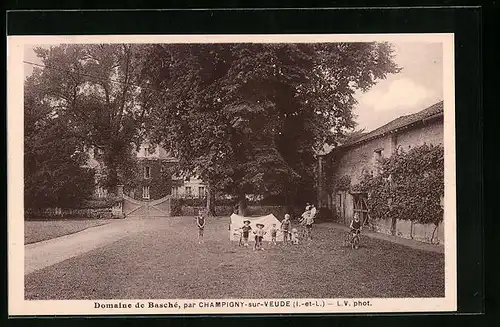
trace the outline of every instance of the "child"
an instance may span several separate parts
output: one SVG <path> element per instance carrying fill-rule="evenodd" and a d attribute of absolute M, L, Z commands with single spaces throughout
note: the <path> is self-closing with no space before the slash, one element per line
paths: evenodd
<path fill-rule="evenodd" d="M 287 244 L 290 238 L 291 223 L 289 214 L 285 214 L 284 219 L 281 224 L 281 230 L 283 233 L 283 244 Z"/>
<path fill-rule="evenodd" d="M 272 224 L 272 228 L 270 229 L 271 237 L 271 243 L 274 245 L 278 244 L 276 242 L 276 237 L 277 233 L 276 224 Z"/>
<path fill-rule="evenodd" d="M 243 221 L 244 225 L 245 226 L 241 227 L 242 232 L 243 242 L 245 247 L 248 247 L 248 243 L 249 233 L 252 229 L 250 225 L 250 221 L 248 220 Z"/>
<path fill-rule="evenodd" d="M 263 229 L 264 225 L 264 224 L 259 223 L 257 224 L 256 225 L 257 229 L 254 231 L 255 237 L 255 241 L 254 250 L 264 250 L 263 246 L 262 245 L 263 238 L 266 233 Z"/>
<path fill-rule="evenodd" d="M 299 234 L 297 229 L 295 228 L 293 228 L 292 231 L 292 237 L 291 235 L 292 243 L 293 245 L 297 245 L 299 242 Z"/>
<path fill-rule="evenodd" d="M 313 220 L 314 220 L 315 217 L 316 219 L 317 211 L 317 210 L 314 204 L 312 204 L 311 207 L 310 215 Z"/>
<path fill-rule="evenodd" d="M 306 236 L 310 242 L 312 239 L 312 229 L 314 221 L 314 217 L 316 212 L 314 205 L 312 205 L 308 215 L 305 217 L 304 221 L 306 232 Z"/>
<path fill-rule="evenodd" d="M 306 209 L 301 216 L 300 220 L 299 218 L 299 223 L 302 225 L 304 225 L 306 218 L 310 215 L 311 211 L 311 207 L 309 204 L 306 208 Z"/>
<path fill-rule="evenodd" d="M 361 223 L 359 219 L 359 214 L 356 212 L 354 215 L 352 222 L 351 220 L 350 229 L 353 237 L 357 234 L 359 235 L 362 228 Z"/>
<path fill-rule="evenodd" d="M 196 217 L 196 221 L 198 229 L 198 243 L 200 244 L 203 242 L 204 230 L 205 225 L 206 221 L 205 216 L 205 212 L 202 210 L 200 210 L 198 216 Z"/>
<path fill-rule="evenodd" d="M 301 215 L 301 219 L 299 221 L 300 225 L 304 226 L 306 226 L 301 229 L 304 237 L 308 236 L 309 239 L 310 233 L 310 228 L 312 227 L 312 223 L 311 222 L 312 218 L 311 213 L 312 215 L 311 208 L 312 208 L 309 204 L 306 208 L 306 211 Z"/>

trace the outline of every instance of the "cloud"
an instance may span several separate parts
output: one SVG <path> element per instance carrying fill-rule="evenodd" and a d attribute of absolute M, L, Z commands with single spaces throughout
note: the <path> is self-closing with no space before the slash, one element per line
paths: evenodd
<path fill-rule="evenodd" d="M 395 109 L 405 109 L 414 107 L 424 101 L 435 97 L 434 91 L 416 83 L 412 80 L 408 78 L 402 78 L 394 81 L 388 86 L 387 90 L 372 89 L 359 97 L 359 103 L 362 105 L 372 107 L 374 111 L 387 111 Z"/>

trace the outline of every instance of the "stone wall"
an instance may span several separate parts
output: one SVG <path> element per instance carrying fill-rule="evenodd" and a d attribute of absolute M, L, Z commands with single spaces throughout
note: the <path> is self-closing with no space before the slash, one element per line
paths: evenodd
<path fill-rule="evenodd" d="M 396 142 L 397 146 L 407 151 L 411 148 L 422 145 L 425 143 L 434 145 L 443 144 L 444 138 L 443 122 L 438 120 L 434 122 L 424 125 L 419 128 L 412 129 L 408 130 L 403 133 L 397 134 Z"/>
<path fill-rule="evenodd" d="M 337 178 L 346 175 L 351 178 L 351 184 L 356 184 L 361 180 L 363 171 L 372 172 L 375 170 L 375 150 L 379 149 L 383 149 L 382 154 L 386 156 L 390 155 L 391 144 L 391 140 L 390 136 L 383 137 L 368 141 L 344 150 L 338 155 L 335 163 L 334 176 L 332 177 Z M 331 183 L 334 181 L 327 181 L 327 183 Z"/>
<path fill-rule="evenodd" d="M 412 147 L 420 146 L 425 143 L 434 145 L 443 144 L 443 119 L 437 119 L 404 130 L 398 133 L 390 134 L 357 144 L 345 149 L 340 149 L 323 157 L 323 162 L 330 167 L 330 174 L 326 175 L 323 183 L 326 189 L 335 190 L 335 181 L 344 176 L 349 176 L 352 185 L 358 184 L 364 172 L 377 174 L 376 150 L 380 150 L 383 157 L 389 157 L 397 147 L 407 151 Z M 331 191 L 331 194 L 323 194 L 321 203 L 327 204 L 329 209 L 338 213 L 337 221 L 341 223 L 349 224 L 354 214 L 353 196 L 348 191 Z M 397 222 L 396 235 L 407 238 L 411 238 L 427 242 L 429 241 L 434 230 L 434 225 L 424 225 L 416 224 L 412 226 L 412 230 L 410 234 L 410 222 L 401 220 Z M 378 220 L 375 227 L 380 232 L 390 234 L 390 222 Z M 443 228 L 440 224 L 433 238 L 441 243 L 444 236 Z"/>
<path fill-rule="evenodd" d="M 440 244 L 444 244 L 444 226 L 441 222 L 437 227 L 433 224 L 421 224 L 415 223 L 405 220 L 397 220 L 395 235 L 403 238 L 412 239 L 427 243 Z M 377 220 L 372 220 L 371 225 L 372 229 L 377 232 L 390 235 L 392 234 L 391 227 L 391 219 L 379 219 Z"/>
<path fill-rule="evenodd" d="M 114 209 L 110 207 L 108 208 L 86 208 L 82 209 L 58 208 L 49 208 L 37 210 L 25 210 L 25 220 L 51 219 L 68 219 L 72 218 L 81 219 L 106 219 L 121 218 L 119 214 Z"/>

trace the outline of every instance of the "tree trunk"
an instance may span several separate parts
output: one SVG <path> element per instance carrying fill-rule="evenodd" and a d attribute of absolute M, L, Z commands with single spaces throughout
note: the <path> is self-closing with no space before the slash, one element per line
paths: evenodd
<path fill-rule="evenodd" d="M 410 238 L 413 239 L 414 239 L 413 234 L 413 228 L 414 222 L 412 221 L 410 221 Z"/>
<path fill-rule="evenodd" d="M 215 208 L 216 207 L 215 200 L 215 196 L 214 191 L 211 187 L 210 183 L 207 183 L 207 192 L 206 196 L 207 198 L 206 207 L 208 215 L 208 216 L 212 216 L 212 217 L 216 215 Z"/>
<path fill-rule="evenodd" d="M 434 244 L 434 239 L 435 233 L 437 229 L 439 226 L 439 224 L 435 224 L 435 227 L 432 234 L 431 238 L 430 242 L 431 240 L 431 244 Z"/>
<path fill-rule="evenodd" d="M 244 193 L 241 193 L 239 196 L 238 209 L 238 214 L 241 216 L 246 216 L 247 214 L 247 206 L 246 197 Z"/>
<path fill-rule="evenodd" d="M 397 220 L 394 216 L 392 219 L 391 228 L 391 233 L 392 235 L 396 235 L 396 226 Z"/>

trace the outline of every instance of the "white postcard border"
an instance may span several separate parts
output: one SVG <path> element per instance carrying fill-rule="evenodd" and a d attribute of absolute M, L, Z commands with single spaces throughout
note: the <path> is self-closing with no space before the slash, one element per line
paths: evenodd
<path fill-rule="evenodd" d="M 425 312 L 457 311 L 456 212 L 455 129 L 454 60 L 454 35 L 446 33 L 434 33 L 432 34 L 321 34 L 239 35 L 119 35 L 23 36 L 8 36 L 7 98 L 8 108 L 7 112 L 8 188 L 8 307 L 10 316 L 27 315 L 57 315 L 176 314 L 258 314 L 281 313 L 348 313 Z M 23 125 L 23 94 L 24 72 L 23 62 L 25 45 L 57 44 L 64 43 L 239 43 L 243 42 L 264 43 L 366 42 L 369 41 L 418 42 L 439 42 L 443 44 L 443 78 L 445 169 L 445 217 L 444 222 L 445 246 L 445 298 L 387 298 L 351 299 L 263 299 L 159 300 L 24 300 L 24 241 L 23 160 L 24 136 Z M 130 304 L 133 308 L 95 308 L 96 302 L 103 304 Z M 148 308 L 149 302 L 167 305 L 167 308 Z M 214 303 L 213 307 L 199 306 L 203 302 Z M 367 302 L 371 304 L 355 306 L 356 301 Z M 269 307 L 269 301 L 276 301 L 277 306 Z M 251 306 L 252 304 L 268 302 L 267 305 Z M 227 304 L 223 307 L 216 307 L 217 302 Z M 281 301 L 288 301 L 289 305 L 280 306 Z M 236 307 L 236 302 L 241 302 L 243 306 Z M 169 306 L 178 303 L 178 308 Z M 193 306 L 184 308 L 189 302 Z M 303 303 L 316 303 L 310 305 Z"/>

